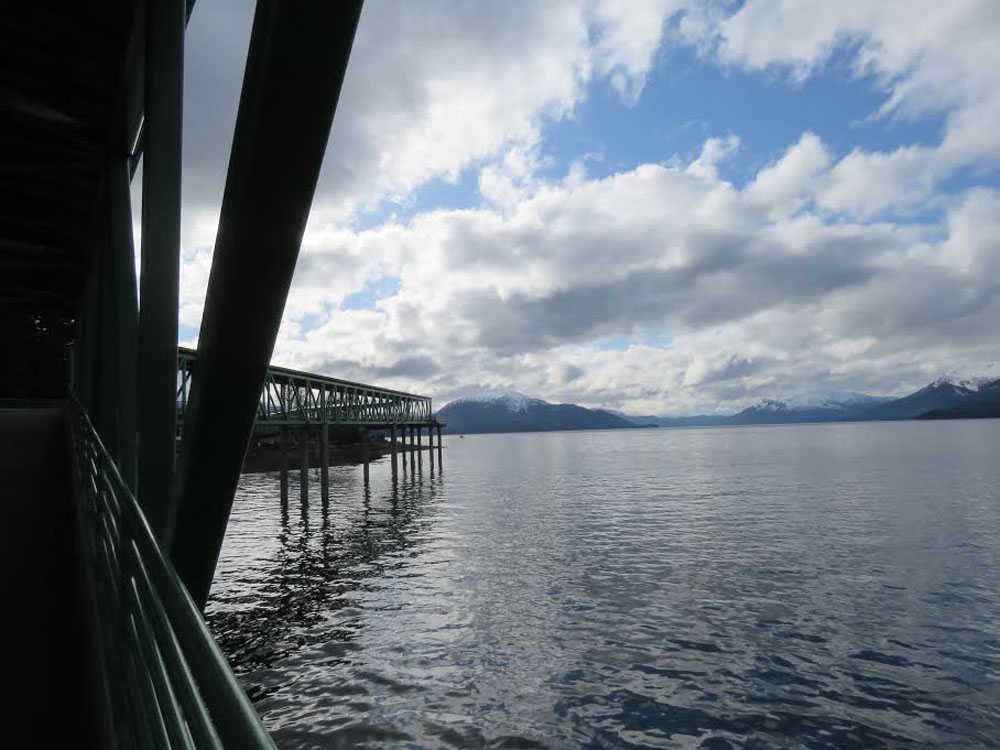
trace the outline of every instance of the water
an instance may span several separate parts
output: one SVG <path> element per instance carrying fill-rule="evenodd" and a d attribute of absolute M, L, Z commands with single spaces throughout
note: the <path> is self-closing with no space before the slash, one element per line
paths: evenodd
<path fill-rule="evenodd" d="M 386 458 L 372 465 L 371 493 L 364 493 L 359 466 L 331 469 L 330 505 L 324 510 L 315 481 L 308 505 L 300 505 L 293 472 L 293 498 L 282 514 L 276 474 L 243 476 L 209 606 L 210 623 L 280 747 L 883 747 L 1000 746 L 1000 420 L 547 433 L 445 438 L 445 471 L 407 476 L 393 493 Z"/>

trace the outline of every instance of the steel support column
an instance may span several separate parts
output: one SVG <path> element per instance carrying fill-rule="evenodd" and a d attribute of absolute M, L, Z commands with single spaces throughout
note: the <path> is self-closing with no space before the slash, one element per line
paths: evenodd
<path fill-rule="evenodd" d="M 438 442 L 437 444 L 438 448 L 438 459 L 439 469 L 443 470 L 442 440 L 441 436 L 442 434 L 442 429 L 440 425 L 436 426 Z"/>
<path fill-rule="evenodd" d="M 191 391 L 179 469 L 179 495 L 168 541 L 173 562 L 197 604 L 204 607 L 227 524 L 232 502 L 310 208 L 361 7 L 361 1 L 288 3 L 277 0 L 259 0 L 255 15 L 199 341 L 197 370 Z"/>
<path fill-rule="evenodd" d="M 142 201 L 142 232 L 138 353 L 139 391 L 138 498 L 156 535 L 163 537 L 173 496 L 176 443 L 176 378 L 178 314 L 181 191 L 181 153 L 183 57 L 186 4 L 180 0 L 147 0 L 145 7 L 145 105 Z"/>
<path fill-rule="evenodd" d="M 409 431 L 409 448 L 410 470 L 412 475 L 415 475 L 416 471 L 415 433 L 416 428 L 410 426 Z"/>
<path fill-rule="evenodd" d="M 435 465 L 434 452 L 434 427 L 432 425 L 428 427 L 428 452 L 431 472 L 433 473 Z"/>
<path fill-rule="evenodd" d="M 112 282 L 115 311 L 116 333 L 114 339 L 117 350 L 114 359 L 119 438 L 117 460 L 122 477 L 130 489 L 136 492 L 138 408 L 138 382 L 136 370 L 138 335 L 138 310 L 128 162 L 128 155 L 122 154 L 109 160 L 108 185 Z"/>
<path fill-rule="evenodd" d="M 415 428 L 416 436 L 416 441 L 417 461 L 419 470 L 422 472 L 423 467 L 422 456 L 422 427 L 418 426 Z"/>

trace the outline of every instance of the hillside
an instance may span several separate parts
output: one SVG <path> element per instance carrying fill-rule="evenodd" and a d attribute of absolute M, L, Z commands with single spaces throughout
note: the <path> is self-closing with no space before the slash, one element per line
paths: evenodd
<path fill-rule="evenodd" d="M 912 419 L 931 412 L 944 411 L 1000 399 L 1000 380 L 988 381 L 953 381 L 945 379 L 939 379 L 912 394 L 888 403 L 882 404 L 866 411 L 859 415 L 859 419 L 874 420 Z"/>
<path fill-rule="evenodd" d="M 793 400 L 766 399 L 735 414 L 669 417 L 652 415 L 636 416 L 606 409 L 590 409 L 572 404 L 556 404 L 514 393 L 478 398 L 459 399 L 448 404 L 435 415 L 446 422 L 448 433 L 471 433 L 650 427 L 712 426 L 879 420 L 994 417 L 1000 415 L 1000 380 L 972 380 L 956 381 L 940 379 L 902 398 L 880 397 L 854 393 L 834 393 Z"/>
<path fill-rule="evenodd" d="M 519 394 L 510 393 L 500 396 L 477 399 L 461 399 L 448 404 L 435 415 L 447 423 L 445 431 L 450 434 L 587 429 L 618 428 L 634 427 L 628 420 L 604 410 L 593 410 L 570 404 L 552 404 L 540 399 L 529 398 Z"/>

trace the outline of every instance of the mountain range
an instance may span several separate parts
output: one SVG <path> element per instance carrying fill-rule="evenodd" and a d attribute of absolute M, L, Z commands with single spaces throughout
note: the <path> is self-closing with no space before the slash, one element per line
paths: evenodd
<path fill-rule="evenodd" d="M 447 433 L 469 433 L 655 427 L 767 424 L 844 421 L 1000 417 L 1000 378 L 958 381 L 942 378 L 904 397 L 880 397 L 854 393 L 827 394 L 798 400 L 766 399 L 737 413 L 728 415 L 662 416 L 637 416 L 605 409 L 591 409 L 572 404 L 556 404 L 517 393 L 509 393 L 452 401 L 436 413 L 436 417 L 446 422 Z"/>

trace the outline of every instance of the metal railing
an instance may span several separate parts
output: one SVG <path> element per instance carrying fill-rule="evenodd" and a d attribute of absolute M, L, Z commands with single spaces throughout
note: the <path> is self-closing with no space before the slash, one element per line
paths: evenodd
<path fill-rule="evenodd" d="M 78 536 L 83 558 L 83 572 L 91 618 L 104 728 L 110 746 L 121 748 L 271 748 L 275 747 L 207 628 L 200 613 L 168 560 L 164 557 L 144 515 L 81 405 L 73 398 L 71 409 L 75 499 Z"/>
<path fill-rule="evenodd" d="M 268 423 L 276 425 L 330 424 L 384 426 L 403 424 L 426 424 L 433 421 L 432 403 L 429 397 L 406 393 L 279 367 L 269 367 L 258 405 L 256 420 L 258 424 Z M 178 419 L 182 421 L 186 410 L 197 359 L 197 351 L 180 347 L 178 354 L 178 389 L 177 393 Z"/>

